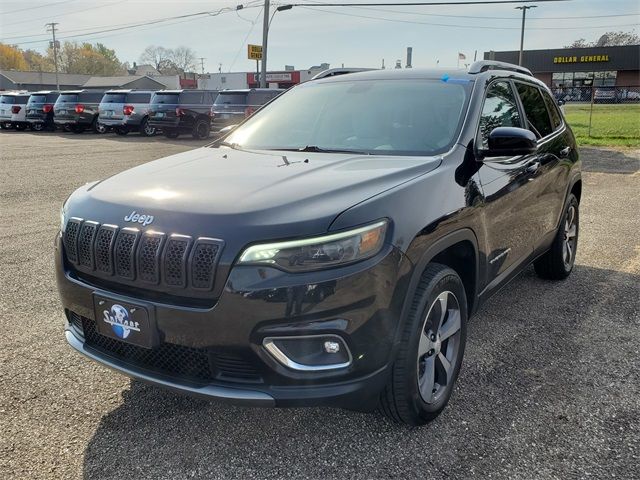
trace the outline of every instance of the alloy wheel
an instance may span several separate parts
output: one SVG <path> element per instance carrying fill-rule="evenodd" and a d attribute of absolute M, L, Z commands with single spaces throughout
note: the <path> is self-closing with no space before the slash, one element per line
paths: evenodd
<path fill-rule="evenodd" d="M 459 353 L 461 333 L 461 315 L 459 303 L 455 295 L 448 290 L 440 294 L 431 305 L 425 318 L 419 342 L 417 364 L 417 379 L 419 391 L 423 401 L 428 404 L 436 403 L 453 382 L 453 377 L 459 360 Z"/>
<path fill-rule="evenodd" d="M 150 126 L 148 122 L 145 122 L 143 130 L 144 130 L 144 134 L 147 136 L 151 136 L 155 134 L 155 127 Z"/>
<path fill-rule="evenodd" d="M 563 259 L 565 268 L 567 270 L 571 270 L 575 256 L 577 237 L 577 218 L 575 205 L 571 205 L 567 211 L 564 223 Z"/>

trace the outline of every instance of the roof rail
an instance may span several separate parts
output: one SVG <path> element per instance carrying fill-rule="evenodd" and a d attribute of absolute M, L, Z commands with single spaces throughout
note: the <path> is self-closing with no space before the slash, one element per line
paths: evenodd
<path fill-rule="evenodd" d="M 489 60 L 480 60 L 482 61 L 477 61 L 472 64 L 469 69 L 469 74 L 476 74 L 484 72 L 490 70 L 501 70 L 512 71 L 531 76 L 533 76 L 532 72 L 528 69 L 524 67 L 509 63 L 497 61 Z"/>

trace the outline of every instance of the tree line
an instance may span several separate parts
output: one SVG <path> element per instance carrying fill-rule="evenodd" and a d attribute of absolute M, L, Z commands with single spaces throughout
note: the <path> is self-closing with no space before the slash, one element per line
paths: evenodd
<path fill-rule="evenodd" d="M 91 44 L 65 41 L 58 50 L 58 70 L 62 73 L 113 76 L 114 75 L 126 75 L 131 68 L 129 62 L 121 62 L 113 49 L 109 49 L 102 43 Z M 173 49 L 155 46 L 150 46 L 145 49 L 140 57 L 140 62 L 150 64 L 162 74 L 171 75 L 194 71 L 196 67 L 196 54 L 191 48 L 182 46 Z M 22 49 L 14 45 L 0 43 L 0 69 L 7 70 L 35 71 L 50 72 L 54 71 L 54 51 L 51 47 L 43 54 L 31 49 Z"/>

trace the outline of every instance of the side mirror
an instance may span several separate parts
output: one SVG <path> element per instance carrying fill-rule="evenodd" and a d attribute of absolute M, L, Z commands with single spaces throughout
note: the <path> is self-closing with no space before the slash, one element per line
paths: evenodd
<path fill-rule="evenodd" d="M 488 142 L 488 149 L 480 152 L 483 157 L 495 157 L 514 156 L 531 154 L 537 152 L 537 140 L 534 133 L 525 129 L 514 127 L 497 127 L 489 133 Z"/>

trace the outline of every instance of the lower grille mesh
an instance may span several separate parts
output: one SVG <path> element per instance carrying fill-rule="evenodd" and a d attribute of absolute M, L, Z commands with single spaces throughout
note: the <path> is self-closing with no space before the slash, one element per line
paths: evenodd
<path fill-rule="evenodd" d="M 257 383 L 261 382 L 262 378 L 258 370 L 241 356 L 225 352 L 215 352 L 205 348 L 194 348 L 165 342 L 153 349 L 148 349 L 126 343 L 100 334 L 97 330 L 95 321 L 70 312 L 69 319 L 74 326 L 84 332 L 85 342 L 88 346 L 128 364 L 146 369 L 166 376 L 177 377 L 201 384 L 211 383 L 217 379 L 240 382 Z"/>

